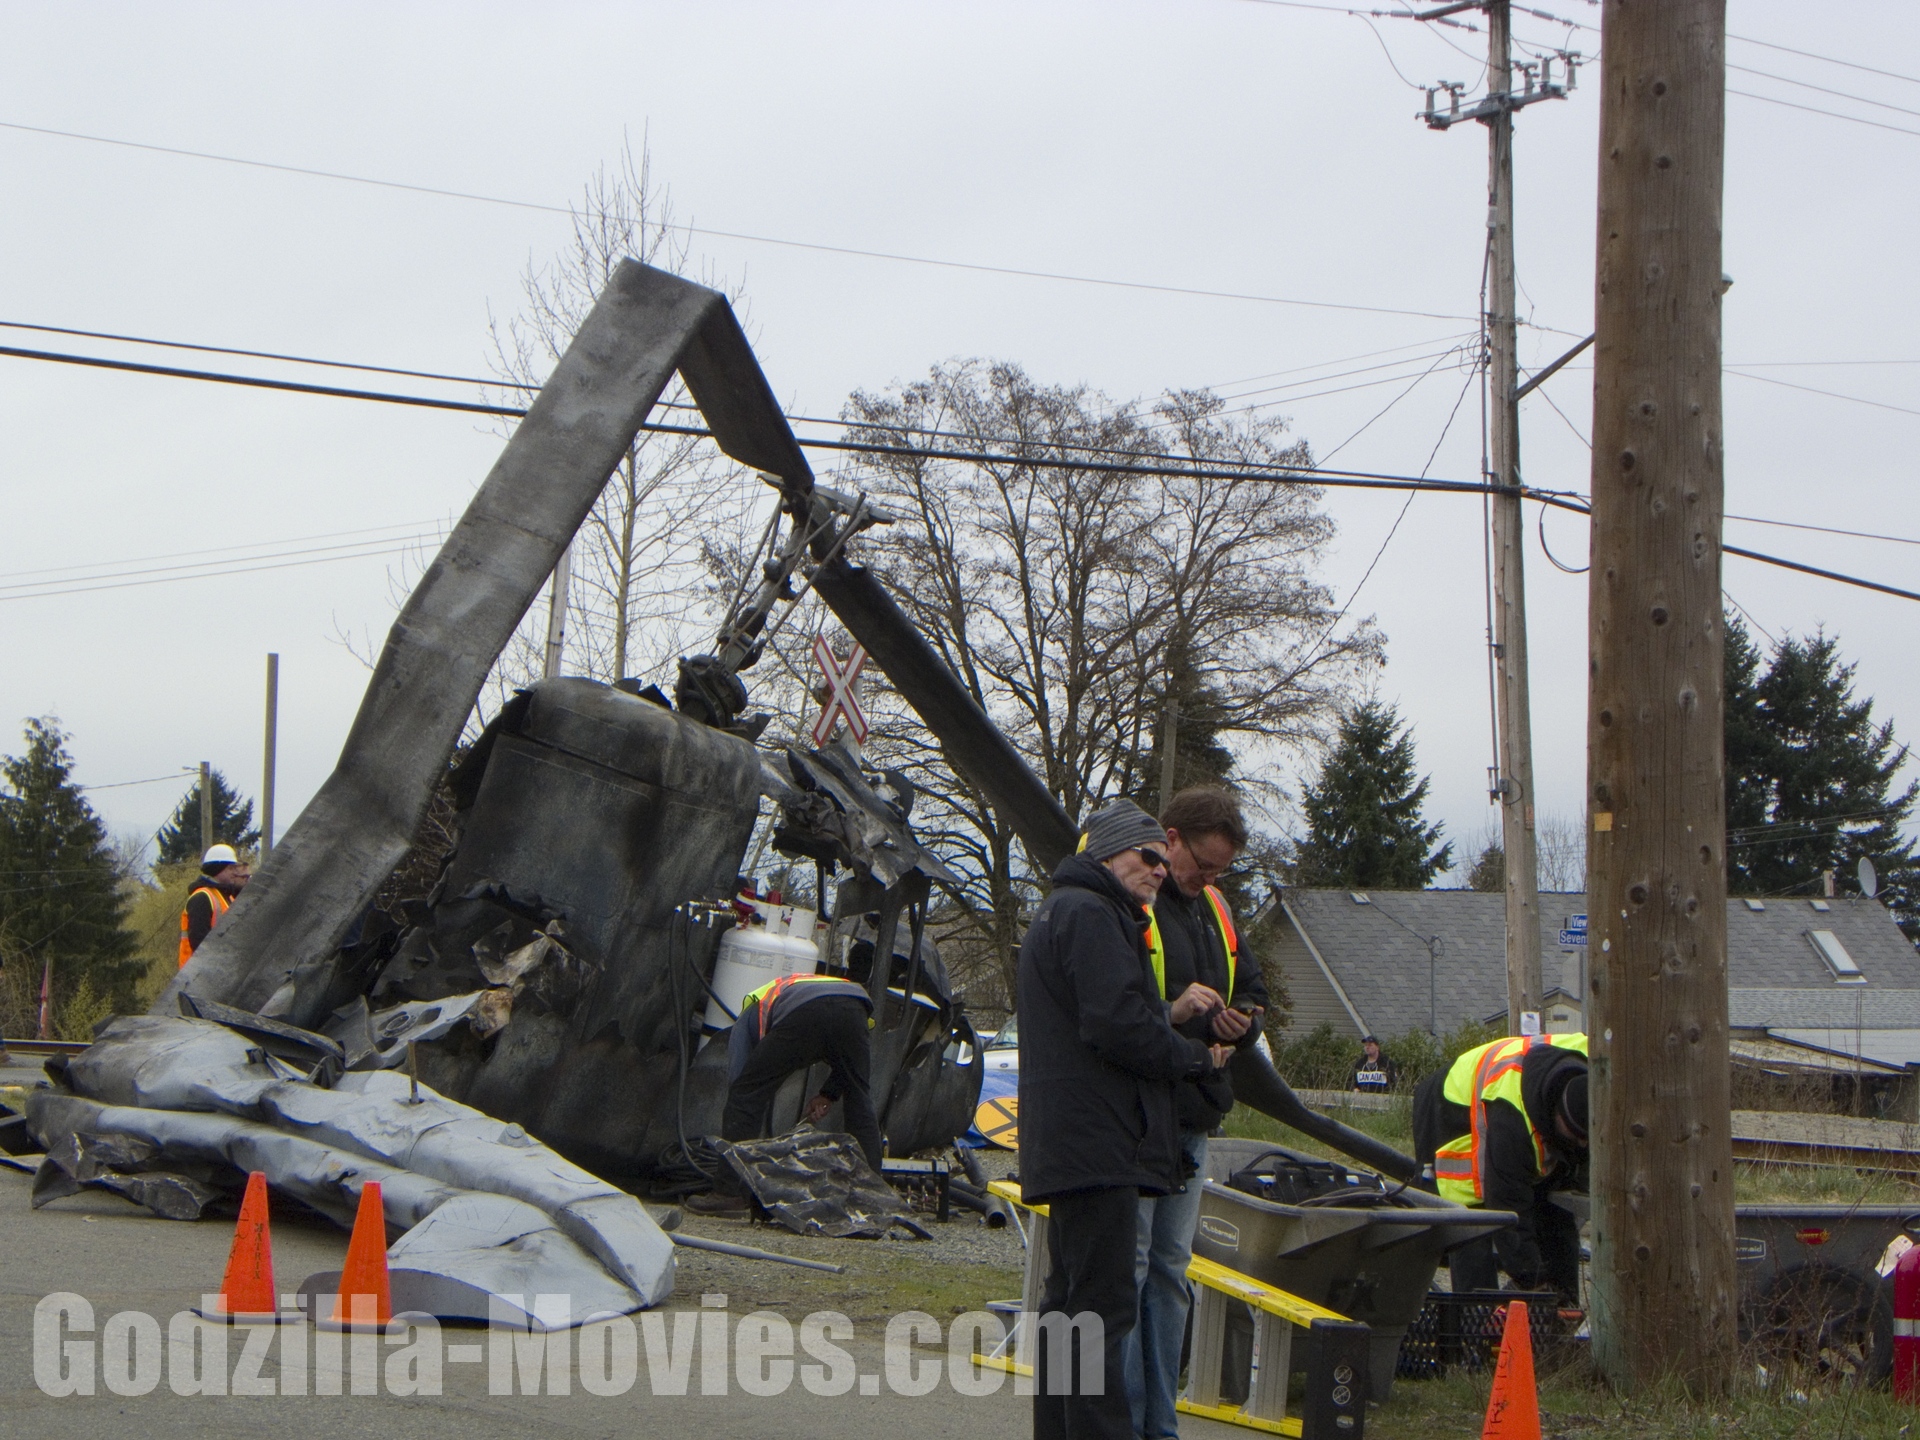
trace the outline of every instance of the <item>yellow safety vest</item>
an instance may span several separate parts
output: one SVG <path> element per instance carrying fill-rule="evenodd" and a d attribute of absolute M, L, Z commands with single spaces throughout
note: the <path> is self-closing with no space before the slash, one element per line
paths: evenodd
<path fill-rule="evenodd" d="M 1237 973 L 1237 935 L 1225 897 L 1216 887 L 1206 886 L 1204 891 L 1220 933 L 1227 957 L 1228 979 L 1227 1003 L 1232 1004 L 1232 993 Z M 1158 988 L 1164 1001 L 1166 994 L 1164 945 L 1154 911 L 1150 909 L 1148 913 L 1148 942 L 1150 957 Z"/>
<path fill-rule="evenodd" d="M 1545 1136 L 1526 1108 L 1522 1093 L 1522 1066 L 1527 1055 L 1540 1046 L 1563 1048 L 1584 1056 L 1588 1055 L 1588 1035 L 1576 1032 L 1504 1038 L 1466 1052 L 1454 1062 L 1443 1085 L 1444 1099 L 1469 1109 L 1469 1132 L 1440 1147 L 1433 1162 L 1439 1194 L 1461 1205 L 1480 1205 L 1484 1199 L 1484 1142 L 1487 1128 L 1486 1109 L 1488 1102 L 1509 1102 L 1523 1117 L 1535 1150 L 1536 1169 L 1544 1174 L 1547 1164 Z"/>
<path fill-rule="evenodd" d="M 212 909 L 211 924 L 217 924 L 222 915 L 231 907 L 223 892 L 213 885 L 199 885 L 189 892 L 189 902 L 195 893 L 204 893 L 209 897 Z M 183 969 L 193 954 L 193 948 L 188 939 L 189 917 L 184 905 L 180 917 L 180 937 L 178 951 L 178 965 Z"/>
<path fill-rule="evenodd" d="M 758 1003 L 758 1038 L 764 1039 L 770 1026 L 771 1011 L 777 999 L 789 989 L 808 983 L 859 987 L 845 977 L 804 973 L 797 973 L 780 977 L 763 985 L 748 993 L 741 1002 L 741 1014 L 745 1015 L 747 1006 Z M 869 1016 L 869 1028 L 873 1028 L 873 1019 Z"/>

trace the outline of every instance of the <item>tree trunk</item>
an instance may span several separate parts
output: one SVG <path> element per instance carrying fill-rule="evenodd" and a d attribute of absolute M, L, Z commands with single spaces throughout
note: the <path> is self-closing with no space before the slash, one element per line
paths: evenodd
<path fill-rule="evenodd" d="M 1599 189 L 1590 595 L 1589 860 L 1594 1197 L 1594 1356 L 1615 1387 L 1632 1391 L 1674 1375 L 1698 1395 L 1723 1391 L 1732 1379 L 1736 1340 L 1726 958 L 1720 542 L 1723 501 L 1719 314 L 1724 91 L 1724 0 L 1607 0 L 1604 12 Z"/>

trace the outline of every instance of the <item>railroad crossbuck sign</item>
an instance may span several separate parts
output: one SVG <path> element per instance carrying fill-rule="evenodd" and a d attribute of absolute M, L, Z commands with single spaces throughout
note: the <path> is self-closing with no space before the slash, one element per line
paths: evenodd
<path fill-rule="evenodd" d="M 826 678 L 826 684 L 820 693 L 822 712 L 813 729 L 815 747 L 823 747 L 833 735 L 838 720 L 844 718 L 856 745 L 863 745 L 868 736 L 869 725 L 854 693 L 854 685 L 865 664 L 866 652 L 856 643 L 844 663 L 837 657 L 824 636 L 816 636 L 813 647 L 814 656 Z"/>

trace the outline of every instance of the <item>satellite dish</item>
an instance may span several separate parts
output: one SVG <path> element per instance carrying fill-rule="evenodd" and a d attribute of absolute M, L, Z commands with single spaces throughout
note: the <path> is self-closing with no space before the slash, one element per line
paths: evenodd
<path fill-rule="evenodd" d="M 1877 895 L 1878 883 L 1876 870 L 1869 858 L 1862 856 L 1858 862 L 1857 875 L 1861 893 L 1870 899 Z"/>

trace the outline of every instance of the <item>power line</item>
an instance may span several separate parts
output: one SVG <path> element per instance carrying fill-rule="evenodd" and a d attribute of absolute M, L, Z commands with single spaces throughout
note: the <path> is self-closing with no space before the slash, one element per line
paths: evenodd
<path fill-rule="evenodd" d="M 86 792 L 117 788 L 124 788 L 171 781 L 177 783 L 195 777 L 194 772 L 184 769 L 177 773 L 148 779 L 97 785 L 84 785 L 76 787 Z"/>
<path fill-rule="evenodd" d="M 1322 369 L 1329 365 L 1344 364 L 1420 348 L 1445 341 L 1455 342 L 1478 335 L 1480 330 L 1476 328 L 1407 344 L 1340 357 L 1316 364 L 1270 372 L 1219 382 L 1199 388 L 1217 391 L 1234 386 Z"/>
<path fill-rule="evenodd" d="M 0 588 L 10 588 L 6 582 L 22 582 L 31 578 L 65 575 L 72 580 L 100 577 L 77 576 L 71 572 L 100 569 L 105 566 L 122 566 L 142 564 L 154 561 L 180 561 L 207 555 L 232 555 L 236 552 L 257 550 L 265 546 L 290 545 L 355 536 L 384 535 L 396 530 L 416 532 L 431 522 L 412 522 L 399 524 L 291 537 L 282 540 L 260 541 L 237 545 L 121 558 L 114 560 L 0 573 Z M 411 534 L 398 538 L 414 538 Z"/>
<path fill-rule="evenodd" d="M 1906 414 L 1920 414 L 1920 410 L 1849 394 L 1804 385 L 1777 378 L 1748 373 L 1754 366 L 1723 364 L 1723 373 L 1752 381 L 1790 388 L 1825 397 Z M 1795 368 L 1802 365 L 1850 365 L 1906 364 L 1911 362 L 1890 360 L 1849 362 L 1842 361 L 1822 362 L 1759 362 L 1777 368 Z M 1563 372 L 1590 371 L 1592 367 L 1568 365 Z"/>
<path fill-rule="evenodd" d="M 1037 469 L 1069 469 L 1157 478 L 1268 482 L 1334 488 L 1402 490 L 1425 489 L 1484 495 L 1511 493 L 1504 487 L 1481 482 L 1434 480 L 1370 472 L 1303 470 L 1276 464 L 1252 463 L 1229 469 L 1182 464 L 1174 466 L 1001 454 L 849 441 L 796 438 L 799 447 L 849 454 L 950 460 L 959 463 L 1004 464 Z M 457 411 L 524 417 L 525 409 L 349 389 L 62 354 L 0 347 L 1 355 L 219 383 Z M 1920 600 L 1919 593 L 1761 553 L 1723 545 L 1724 552 L 1903 598 Z M 1584 514 L 1588 507 L 1580 497 L 1520 487 L 1522 496 Z M 645 423 L 640 430 L 711 438 L 707 428 Z M 890 427 L 870 425 L 864 428 L 883 431 Z M 324 563 L 306 560 L 292 564 Z"/>
<path fill-rule="evenodd" d="M 1911 116 L 1920 117 L 1920 110 L 1876 100 L 1785 76 L 1728 63 L 1727 69 L 1845 99 Z"/>
<path fill-rule="evenodd" d="M 435 537 L 423 535 L 406 544 L 380 549 L 369 549 L 348 553 L 327 554 L 306 558 L 280 558 L 267 563 L 233 563 L 223 567 L 134 578 L 90 577 L 87 583 L 70 583 L 0 595 L 0 605 L 12 601 L 46 598 L 185 581 L 208 579 L 310 566 L 356 559 L 377 558 L 408 553 L 417 544 Z"/>
<path fill-rule="evenodd" d="M 1729 39 L 1806 58 L 1914 84 L 1920 84 L 1920 77 L 1885 70 L 1834 57 L 1820 55 L 1786 46 L 1749 37 L 1729 34 Z"/>
<path fill-rule="evenodd" d="M 538 386 L 498 379 L 488 379 L 381 365 L 341 361 L 282 353 L 139 336 L 27 322 L 0 320 L 0 329 L 16 329 L 137 345 L 288 362 L 303 365 L 392 375 L 400 377 L 438 380 L 504 389 L 537 390 Z"/>
<path fill-rule="evenodd" d="M 474 385 L 483 388 L 535 391 L 539 386 L 519 382 L 243 348 L 155 338 L 26 322 L 0 320 L 0 329 L 20 329 L 113 342 L 280 361 L 299 364 Z M 1216 391 L 1224 387 L 1284 375 L 1326 370 L 1329 366 L 1396 353 L 1434 343 L 1427 340 L 1334 359 L 1285 371 L 1273 372 L 1202 388 Z M 871 422 L 788 413 L 784 416 L 790 423 L 827 425 L 842 428 L 864 426 Z M 993 443 L 1020 443 L 1007 437 L 981 437 L 964 432 L 930 429 L 919 433 L 970 441 L 985 439 Z M 1275 386 L 1268 389 L 1294 388 L 1382 367 L 1365 367 L 1361 370 L 1319 375 L 1291 386 Z M 659 407 L 697 412 L 697 405 L 662 399 Z M 1110 449 L 1112 453 L 1139 454 L 1119 447 L 1074 446 L 1091 450 Z M 1469 331 L 1442 338 L 1456 341 L 1479 332 Z M 1413 364 L 1430 357 L 1422 355 L 1392 364 Z M 1267 392 L 1258 390 L 1224 398 L 1231 399 Z M 1227 413 L 1243 413 L 1260 407 L 1254 406 Z M 1175 459 L 1183 458 L 1165 453 L 1158 458 Z M 1291 398 L 1320 398 L 1315 395 Z M 1155 421 L 1144 428 L 1155 428 Z"/>
<path fill-rule="evenodd" d="M 384 555 L 429 538 L 444 538 L 429 532 L 372 541 L 349 542 L 273 553 L 250 555 L 225 561 L 203 561 L 69 577 L 64 580 L 32 580 L 13 583 L 0 583 L 0 598 L 9 598 L 4 592 L 37 591 L 48 585 L 84 586 L 90 588 L 116 588 L 94 584 L 99 582 L 173 575 L 190 570 L 215 574 L 244 573 L 257 562 L 306 556 L 329 555 L 341 559 L 359 558 L 363 555 Z"/>
<path fill-rule="evenodd" d="M 1737 369 L 1729 369 L 1725 372 L 1750 380 L 1793 389 L 1809 393 L 1907 414 L 1920 415 L 1920 410 L 1865 398 L 1798 384 L 1776 378 L 1749 374 Z"/>
<path fill-rule="evenodd" d="M 1428 353 L 1320 375 L 1307 379 L 1257 388 L 1218 396 L 1224 401 L 1243 400 L 1254 396 L 1319 384 L 1325 381 L 1413 365 L 1429 360 L 1442 360 L 1461 349 L 1459 342 Z"/>
<path fill-rule="evenodd" d="M 1862 125 L 1908 135 L 1920 136 L 1920 131 L 1879 121 L 1846 114 L 1773 97 L 1727 88 L 1726 94 L 1751 99 Z"/>
<path fill-rule="evenodd" d="M 1474 319 L 1466 315 L 1192 287 L 962 261 L 760 235 L 673 223 L 668 227 L 692 235 L 963 271 L 1210 299 L 1455 321 Z M 570 216 L 578 213 L 567 207 L 220 154 L 10 122 L 0 121 L 0 129 L 105 145 L 427 195 Z"/>
<path fill-rule="evenodd" d="M 1920 545 L 1920 538 L 1914 538 L 1814 525 L 1802 522 L 1792 522 L 1749 516 L 1727 514 L 1723 518 L 1727 520 L 1873 540 L 1910 545 Z"/>

